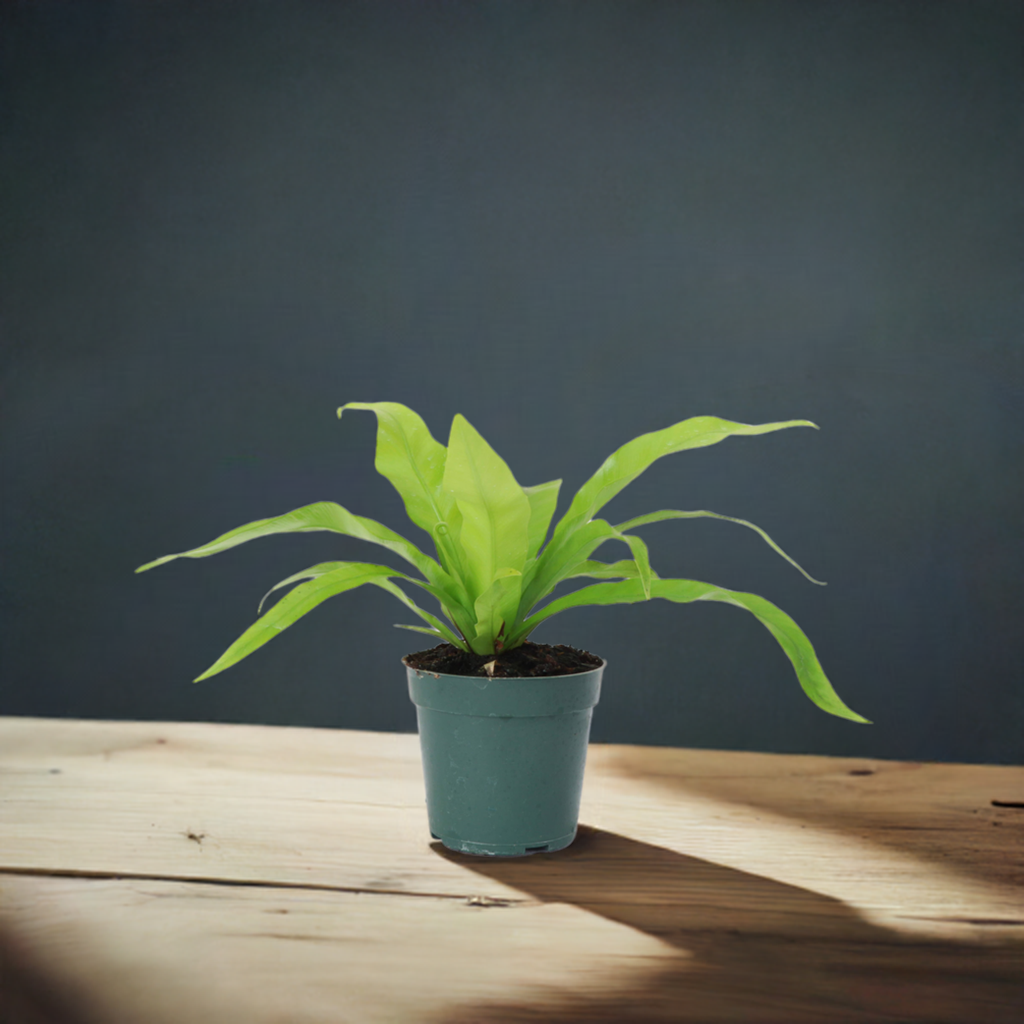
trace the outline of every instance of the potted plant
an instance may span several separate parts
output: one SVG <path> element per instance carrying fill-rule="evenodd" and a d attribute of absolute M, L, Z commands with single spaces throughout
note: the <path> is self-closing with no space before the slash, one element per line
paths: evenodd
<path fill-rule="evenodd" d="M 417 707 L 431 833 L 451 849 L 482 855 L 521 855 L 567 847 L 575 835 L 592 708 L 597 704 L 604 661 L 584 651 L 531 643 L 528 638 L 541 622 L 572 607 L 663 599 L 680 603 L 708 600 L 729 603 L 750 611 L 772 633 L 792 663 L 804 692 L 823 711 L 858 722 L 868 721 L 843 704 L 825 674 L 806 635 L 786 613 L 762 597 L 688 579 L 662 579 L 651 567 L 647 546 L 634 530 L 658 521 L 709 516 L 738 523 L 752 529 L 810 580 L 818 584 L 760 528 L 746 521 L 706 511 L 661 510 L 614 525 L 596 516 L 602 507 L 661 456 L 714 444 L 734 435 L 755 435 L 813 423 L 801 420 L 749 425 L 701 415 L 635 438 L 616 450 L 582 486 L 548 537 L 561 480 L 521 487 L 506 464 L 461 414 L 454 417 L 447 447 L 434 440 L 420 416 L 399 402 L 349 403 L 338 409 L 372 410 L 378 421 L 375 468 L 398 490 L 411 521 L 431 535 L 436 559 L 388 527 L 327 501 L 241 526 L 198 548 L 153 560 L 135 571 L 141 572 L 179 557 L 201 558 L 269 534 L 327 530 L 376 543 L 413 565 L 420 578 L 374 562 L 320 562 L 277 583 L 260 602 L 258 619 L 196 681 L 215 675 L 246 657 L 327 598 L 369 583 L 385 589 L 401 601 L 426 624 L 401 626 L 443 641 L 437 647 L 404 657 L 410 696 Z M 417 586 L 437 601 L 447 622 L 417 605 L 396 581 Z M 596 549 L 611 539 L 627 545 L 630 557 L 613 563 L 593 559 Z M 561 582 L 581 576 L 599 581 L 540 605 Z M 294 588 L 262 614 L 267 596 L 289 585 Z"/>

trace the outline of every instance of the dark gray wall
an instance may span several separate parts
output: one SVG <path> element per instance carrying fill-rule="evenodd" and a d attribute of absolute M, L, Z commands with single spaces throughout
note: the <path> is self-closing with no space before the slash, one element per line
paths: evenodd
<path fill-rule="evenodd" d="M 336 597 L 235 669 L 194 687 L 190 682 L 253 620 L 257 599 L 279 578 L 324 558 L 377 559 L 378 549 L 325 534 L 273 539 L 134 577 L 138 563 L 201 543 L 233 526 L 326 498 L 406 531 L 400 500 L 373 470 L 374 417 L 334 415 L 344 400 L 398 400 L 413 406 L 443 441 L 453 413 L 463 412 L 528 484 L 562 475 L 566 498 L 622 441 L 698 413 L 756 422 L 806 416 L 822 427 L 739 440 L 662 460 L 607 509 L 614 521 L 657 508 L 704 508 L 755 520 L 828 588 L 813 587 L 746 529 L 708 519 L 646 528 L 656 569 L 763 594 L 790 612 L 809 634 L 841 695 L 878 724 L 866 728 L 825 716 L 806 700 L 777 644 L 751 616 L 729 606 L 653 604 L 566 612 L 534 636 L 592 649 L 609 660 L 595 740 L 971 761 L 1019 761 L 1024 753 L 1024 690 L 1021 677 L 1022 547 L 1022 7 L 1018 2 L 693 2 L 29 3 L 2 10 L 3 646 L 1 714 L 255 721 L 405 731 L 415 727 L 399 660 L 420 638 L 391 626 L 410 617 L 383 591 Z"/>

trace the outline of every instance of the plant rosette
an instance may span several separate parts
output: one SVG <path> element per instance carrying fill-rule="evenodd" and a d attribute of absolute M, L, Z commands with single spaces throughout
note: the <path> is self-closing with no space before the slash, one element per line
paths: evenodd
<path fill-rule="evenodd" d="M 726 440 L 814 424 L 803 419 L 752 425 L 701 415 L 633 439 L 614 451 L 576 493 L 568 508 L 551 530 L 561 480 L 521 487 L 506 463 L 461 414 L 455 415 L 446 447 L 434 439 L 420 416 L 399 402 L 348 403 L 337 410 L 369 410 L 378 418 L 375 467 L 399 492 L 410 520 L 432 538 L 436 559 L 387 526 L 331 502 L 320 502 L 236 528 L 199 547 L 153 560 L 135 570 L 139 573 L 179 557 L 202 558 L 270 534 L 328 531 L 376 543 L 411 565 L 420 576 L 369 562 L 323 562 L 277 582 L 260 602 L 257 619 L 196 681 L 211 677 L 239 662 L 328 598 L 370 583 L 394 595 L 425 624 L 397 624 L 443 642 L 438 648 L 404 658 L 410 695 L 417 709 L 432 834 L 450 848 L 483 855 L 519 855 L 563 848 L 574 838 L 592 708 L 598 701 L 604 661 L 566 647 L 537 652 L 528 637 L 547 618 L 572 608 L 662 599 L 677 603 L 720 601 L 748 610 L 769 630 L 791 662 L 804 692 L 822 711 L 857 722 L 867 722 L 840 699 L 822 668 L 809 639 L 790 616 L 763 597 L 694 580 L 661 578 L 651 566 L 648 550 L 636 529 L 664 520 L 713 517 L 748 527 L 813 583 L 819 584 L 754 523 L 709 511 L 660 510 L 613 525 L 596 513 L 660 457 Z M 612 563 L 591 557 L 608 540 L 625 544 L 630 557 Z M 418 605 L 400 584 L 415 586 L 438 602 L 443 619 Z M 560 583 L 580 577 L 599 581 L 547 601 Z M 535 665 L 521 676 L 509 672 L 530 651 Z M 268 597 L 287 586 L 292 588 L 264 612 Z"/>

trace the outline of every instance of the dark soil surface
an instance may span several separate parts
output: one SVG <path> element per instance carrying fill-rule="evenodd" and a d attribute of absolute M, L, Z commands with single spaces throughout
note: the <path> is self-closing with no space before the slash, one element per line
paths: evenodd
<path fill-rule="evenodd" d="M 463 651 L 448 643 L 441 644 L 433 648 L 408 655 L 404 660 L 410 667 L 426 672 L 453 675 L 507 677 L 537 677 L 580 673 L 592 670 L 602 665 L 602 659 L 588 652 L 563 645 L 538 644 L 527 641 L 518 647 L 493 655 L 481 655 Z"/>

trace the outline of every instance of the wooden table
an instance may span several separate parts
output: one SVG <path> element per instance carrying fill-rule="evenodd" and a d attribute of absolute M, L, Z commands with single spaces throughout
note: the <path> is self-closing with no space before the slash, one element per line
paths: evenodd
<path fill-rule="evenodd" d="M 415 735 L 206 724 L 126 723 L 0 718 L 0 970 L 4 1024 L 177 1024 L 526 1021 L 963 1022 L 1024 1022 L 1024 768 L 928 764 L 621 746 L 591 746 L 579 840 L 564 852 L 509 861 L 450 854 L 429 838 Z"/>

